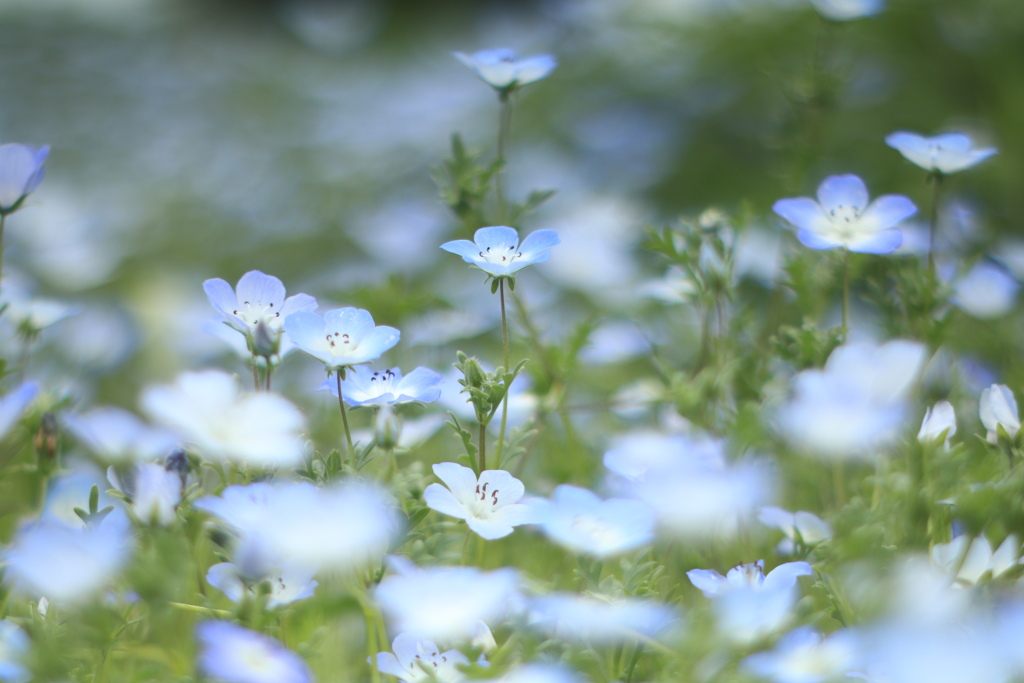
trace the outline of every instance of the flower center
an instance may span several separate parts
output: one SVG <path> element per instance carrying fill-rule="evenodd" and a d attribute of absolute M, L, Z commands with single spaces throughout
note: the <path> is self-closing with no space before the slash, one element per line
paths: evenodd
<path fill-rule="evenodd" d="M 233 315 L 241 320 L 250 327 L 255 328 L 261 320 L 272 329 L 277 330 L 281 328 L 280 312 L 276 310 L 273 302 L 265 304 L 260 301 L 251 302 L 249 301 L 243 301 L 238 309 L 233 310 Z"/>
<path fill-rule="evenodd" d="M 861 216 L 861 210 L 857 207 L 840 204 L 829 210 L 829 218 L 834 223 L 844 223 L 849 224 L 857 222 Z"/>
<path fill-rule="evenodd" d="M 328 333 L 325 338 L 329 345 L 333 349 L 338 348 L 340 345 L 342 349 L 349 350 L 345 347 L 353 348 L 349 335 L 337 332 Z"/>
<path fill-rule="evenodd" d="M 518 251 L 518 244 L 508 245 L 501 243 L 501 244 L 487 248 L 479 252 L 479 258 L 487 262 L 495 264 L 509 264 L 515 260 L 523 256 L 522 252 Z"/>
<path fill-rule="evenodd" d="M 608 543 L 617 541 L 618 537 L 615 528 L 604 519 L 591 515 L 578 515 L 573 518 L 571 526 L 573 530 L 592 539 L 601 543 Z"/>
<path fill-rule="evenodd" d="M 391 369 L 383 371 L 375 372 L 371 376 L 367 394 L 374 397 L 378 397 L 388 393 L 393 393 L 393 386 L 396 375 Z"/>
<path fill-rule="evenodd" d="M 495 488 L 488 491 L 489 486 L 489 482 L 476 485 L 475 494 L 476 494 L 472 505 L 473 513 L 478 517 L 489 517 L 498 506 L 499 502 L 499 490 Z"/>

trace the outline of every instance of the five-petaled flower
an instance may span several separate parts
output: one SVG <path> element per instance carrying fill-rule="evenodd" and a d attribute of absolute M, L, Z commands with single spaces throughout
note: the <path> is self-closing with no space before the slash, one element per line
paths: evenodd
<path fill-rule="evenodd" d="M 454 649 L 442 652 L 432 640 L 422 639 L 407 633 L 402 633 L 395 638 L 392 645 L 393 653 L 381 652 L 376 655 L 376 662 L 378 671 L 395 676 L 404 683 L 416 683 L 434 681 L 445 682 L 462 680 L 466 677 L 460 670 L 458 666 L 470 664 L 468 658 L 458 650 Z"/>
<path fill-rule="evenodd" d="M 440 397 L 442 379 L 441 375 L 425 367 L 419 367 L 403 377 L 401 370 L 397 367 L 377 372 L 352 370 L 341 383 L 343 399 L 351 406 L 377 405 L 416 402 L 427 403 L 435 401 Z M 338 394 L 337 384 L 329 379 L 320 386 L 319 391 L 330 391 L 336 398 Z"/>
<path fill-rule="evenodd" d="M 208 677 L 232 683 L 310 683 L 313 679 L 309 668 L 301 657 L 273 638 L 226 621 L 205 621 L 196 626 L 196 636 L 202 648 L 198 660 L 199 669 Z"/>
<path fill-rule="evenodd" d="M 15 143 L 0 145 L 0 216 L 9 214 L 20 208 L 26 196 L 36 189 L 43 178 L 45 170 L 44 165 L 50 149 L 48 145 L 37 150 L 29 146 Z"/>
<path fill-rule="evenodd" d="M 492 49 L 479 51 L 471 55 L 460 52 L 452 53 L 456 58 L 472 70 L 483 80 L 501 93 L 507 93 L 525 85 L 542 79 L 551 73 L 558 64 L 552 55 L 538 55 L 519 59 L 510 49 Z"/>
<path fill-rule="evenodd" d="M 902 245 L 903 235 L 895 226 L 916 213 L 917 209 L 911 200 L 901 195 L 882 195 L 869 204 L 868 190 L 862 180 L 854 175 L 837 175 L 827 177 L 818 188 L 818 201 L 805 197 L 780 199 L 773 205 L 773 211 L 797 228 L 797 237 L 805 245 L 814 249 L 827 249 L 842 247 L 854 252 L 882 254 L 890 252 Z"/>
<path fill-rule="evenodd" d="M 915 133 L 901 131 L 890 134 L 886 139 L 886 144 L 900 152 L 908 160 L 927 171 L 942 174 L 951 174 L 971 167 L 998 153 L 995 148 L 972 149 L 972 142 L 968 136 L 960 133 L 950 133 L 927 138 Z"/>
<path fill-rule="evenodd" d="M 463 260 L 495 278 L 510 277 L 527 266 L 546 261 L 550 258 L 550 249 L 560 243 L 559 235 L 553 230 L 546 229 L 533 232 L 520 243 L 518 233 L 515 229 L 505 226 L 492 226 L 478 229 L 474 235 L 474 241 L 464 240 L 449 241 L 440 246 L 444 250 L 461 256 Z"/>
<path fill-rule="evenodd" d="M 532 507 L 518 502 L 526 492 L 522 483 L 505 470 L 484 470 L 478 478 L 471 468 L 448 462 L 433 465 L 433 471 L 449 488 L 436 483 L 429 485 L 424 492 L 424 499 L 429 507 L 439 512 L 465 520 L 470 528 L 484 539 L 492 540 L 506 536 L 512 532 L 514 526 L 533 522 L 536 513 Z"/>
<path fill-rule="evenodd" d="M 372 361 L 399 342 L 400 333 L 397 329 L 387 326 L 375 326 L 372 316 L 367 310 L 350 307 L 327 311 L 323 316 L 307 311 L 300 311 L 290 315 L 285 319 L 284 328 L 291 340 L 299 349 L 323 362 L 328 370 L 335 370 Z"/>

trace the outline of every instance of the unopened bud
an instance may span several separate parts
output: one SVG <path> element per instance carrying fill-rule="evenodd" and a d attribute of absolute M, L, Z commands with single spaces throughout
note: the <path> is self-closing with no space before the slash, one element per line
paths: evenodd
<path fill-rule="evenodd" d="M 42 415 L 40 427 L 35 438 L 35 449 L 40 460 L 54 461 L 58 454 L 58 444 L 59 430 L 56 418 L 53 413 L 47 412 Z"/>
<path fill-rule="evenodd" d="M 375 429 L 374 440 L 377 447 L 386 450 L 393 450 L 398 444 L 401 432 L 401 423 L 398 417 L 395 413 L 391 405 L 385 404 L 380 406 L 375 419 Z"/>
<path fill-rule="evenodd" d="M 273 356 L 278 354 L 280 346 L 280 333 L 272 329 L 262 318 L 256 325 L 253 335 L 253 350 L 256 355 L 268 359 Z"/>
<path fill-rule="evenodd" d="M 182 489 L 186 486 L 189 469 L 189 464 L 188 457 L 183 449 L 177 449 L 168 455 L 165 461 L 165 470 L 172 473 L 177 474 L 181 481 Z"/>

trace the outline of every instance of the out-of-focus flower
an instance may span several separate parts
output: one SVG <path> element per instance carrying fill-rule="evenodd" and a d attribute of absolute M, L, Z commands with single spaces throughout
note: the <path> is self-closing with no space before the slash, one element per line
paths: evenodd
<path fill-rule="evenodd" d="M 6 564 L 5 579 L 14 590 L 36 596 L 45 596 L 55 604 L 72 605 L 85 603 L 110 582 L 128 558 L 130 539 L 127 532 L 127 520 L 122 512 L 120 518 L 109 514 L 101 524 L 83 529 L 73 529 L 53 520 L 45 518 L 24 524 L 16 533 L 11 545 L 4 553 Z"/>
<path fill-rule="evenodd" d="M 532 507 L 519 502 L 525 492 L 522 482 L 503 470 L 485 470 L 478 478 L 472 469 L 450 462 L 433 465 L 433 471 L 448 487 L 435 483 L 428 486 L 424 492 L 424 500 L 431 509 L 466 521 L 469 528 L 485 539 L 492 540 L 511 534 L 514 526 L 533 522 L 536 514 Z"/>
<path fill-rule="evenodd" d="M 425 681 L 435 681 L 442 683 L 464 680 L 465 676 L 459 669 L 459 665 L 469 665 L 469 659 L 455 648 L 442 653 L 433 641 L 419 638 L 411 634 L 403 633 L 395 638 L 392 644 L 393 654 L 389 652 L 381 652 L 376 655 L 376 664 L 380 672 L 395 676 L 404 683 L 419 683 Z"/>
<path fill-rule="evenodd" d="M 828 176 L 818 187 L 818 201 L 805 197 L 781 199 L 774 204 L 773 211 L 797 228 L 797 237 L 805 245 L 814 249 L 828 249 L 843 247 L 854 252 L 883 254 L 895 250 L 902 242 L 902 233 L 894 226 L 916 213 L 917 209 L 911 200 L 901 195 L 882 195 L 869 204 L 868 190 L 862 180 L 854 175 Z"/>
<path fill-rule="evenodd" d="M 349 307 L 327 311 L 323 316 L 307 311 L 300 311 L 287 316 L 283 327 L 299 349 L 324 363 L 328 370 L 334 371 L 347 367 L 370 362 L 394 346 L 399 341 L 400 333 L 397 329 L 387 326 L 376 326 L 370 313 L 363 309 Z"/>
<path fill-rule="evenodd" d="M 931 557 L 935 566 L 961 584 L 972 585 L 978 583 L 987 573 L 993 579 L 1020 564 L 1020 542 L 1014 534 L 1010 534 L 994 552 L 990 541 L 983 535 L 971 540 L 965 535 L 958 536 L 948 543 L 935 545 L 932 549 Z"/>
<path fill-rule="evenodd" d="M 884 8 L 885 0 L 811 0 L 812 5 L 823 17 L 835 21 L 847 21 L 870 16 L 880 13 Z"/>
<path fill-rule="evenodd" d="M 956 432 L 956 420 L 954 408 L 949 401 L 940 401 L 927 409 L 918 434 L 918 440 L 922 442 L 931 442 L 943 437 L 945 445 L 948 449 L 950 439 Z"/>
<path fill-rule="evenodd" d="M 699 434 L 687 434 L 669 433 L 650 430 L 639 430 L 618 435 L 612 441 L 610 449 L 604 454 L 603 463 L 609 471 L 628 481 L 639 481 L 645 478 L 649 470 L 660 471 L 672 468 L 682 463 L 701 467 L 718 468 L 725 466 L 724 442 Z"/>
<path fill-rule="evenodd" d="M 165 526 L 170 524 L 177 519 L 176 511 L 183 494 L 184 482 L 180 473 L 157 463 L 140 463 L 126 470 L 119 476 L 113 465 L 108 471 L 108 481 L 128 498 L 133 515 L 143 523 L 153 523 Z"/>
<path fill-rule="evenodd" d="M 144 390 L 140 400 L 143 409 L 157 421 L 174 430 L 186 440 L 195 443 L 204 456 L 213 460 L 226 460 L 259 467 L 286 466 L 297 463 L 302 456 L 299 434 L 306 421 L 296 407 L 281 396 L 267 392 L 243 394 L 236 378 L 217 370 L 181 373 L 173 385 L 150 386 Z"/>
<path fill-rule="evenodd" d="M 116 407 L 102 407 L 83 414 L 65 413 L 63 421 L 67 430 L 97 456 L 109 463 L 129 463 L 155 460 L 162 457 L 178 444 L 179 439 L 169 432 L 151 427 L 132 413 Z"/>
<path fill-rule="evenodd" d="M 795 586 L 797 577 L 813 573 L 808 562 L 790 562 L 779 565 L 766 576 L 763 571 L 764 561 L 760 560 L 755 563 L 739 565 L 729 570 L 724 577 L 714 570 L 696 569 L 688 571 L 687 575 L 693 585 L 698 588 L 709 598 L 715 598 L 735 590 L 746 590 L 769 591 L 783 588 L 788 589 Z"/>
<path fill-rule="evenodd" d="M 531 663 L 517 666 L 500 678 L 483 680 L 479 683 L 583 683 L 583 679 L 575 672 L 561 664 Z"/>
<path fill-rule="evenodd" d="M 6 306 L 4 316 L 15 324 L 21 334 L 32 336 L 66 318 L 76 315 L 80 312 L 79 307 L 54 299 L 42 297 L 33 297 L 26 291 L 22 291 L 12 287 L 5 287 L 3 294 L 3 302 Z"/>
<path fill-rule="evenodd" d="M 949 301 L 975 318 L 985 319 L 998 317 L 1006 314 L 1013 309 L 1016 297 L 1021 285 L 999 265 L 985 261 L 981 261 L 976 264 L 964 275 L 955 279 L 951 282 L 954 291 Z"/>
<path fill-rule="evenodd" d="M 505 225 L 479 228 L 474 235 L 474 241 L 458 240 L 447 242 L 441 245 L 442 250 L 461 256 L 463 260 L 495 278 L 510 277 L 527 266 L 547 261 L 550 257 L 550 249 L 561 242 L 555 230 L 537 230 L 526 237 L 520 245 L 517 230 Z"/>
<path fill-rule="evenodd" d="M 45 173 L 44 165 L 50 149 L 47 145 L 37 150 L 27 145 L 15 143 L 0 145 L 0 215 L 6 215 L 20 208 L 25 198 L 38 187 Z"/>
<path fill-rule="evenodd" d="M 0 440 L 4 437 L 18 421 L 25 410 L 38 394 L 39 390 L 39 384 L 33 381 L 26 381 L 10 393 L 0 398 Z"/>
<path fill-rule="evenodd" d="M 514 52 L 508 49 L 491 49 L 479 51 L 471 55 L 460 52 L 452 53 L 458 60 L 471 69 L 484 81 L 500 92 L 507 92 L 542 79 L 551 73 L 558 66 L 555 58 L 550 55 L 540 55 L 518 59 Z"/>
<path fill-rule="evenodd" d="M 829 458 L 867 457 L 896 438 L 904 427 L 907 410 L 907 395 L 925 362 L 926 348 L 917 342 L 897 340 L 878 346 L 865 343 L 848 344 L 835 348 L 822 370 L 804 370 L 793 379 L 794 397 L 780 408 L 777 417 L 780 430 L 793 445 L 809 454 Z"/>
<path fill-rule="evenodd" d="M 603 501 L 589 490 L 569 485 L 561 485 L 556 488 L 552 501 L 541 501 L 537 503 L 538 519 L 547 536 L 561 545 L 575 551 L 601 558 L 609 557 L 629 551 L 649 543 L 653 537 L 656 517 L 650 507 L 640 501 L 625 499 L 611 499 Z"/>
<path fill-rule="evenodd" d="M 856 663 L 859 652 L 852 634 L 847 631 L 839 631 L 826 637 L 811 627 L 802 627 L 785 635 L 771 651 L 756 653 L 743 660 L 742 668 L 758 676 L 782 683 L 820 683 L 824 681 L 842 680 Z"/>
<path fill-rule="evenodd" d="M 386 370 L 372 372 L 368 369 L 361 370 L 354 368 L 346 374 L 346 378 L 341 381 L 343 400 L 351 406 L 376 405 L 414 402 L 429 403 L 440 398 L 442 378 L 437 372 L 424 367 L 418 367 L 404 377 L 398 367 Z M 320 387 L 319 391 L 330 391 L 336 398 L 338 394 L 337 382 L 327 378 Z"/>
<path fill-rule="evenodd" d="M 521 600 L 518 590 L 519 577 L 514 569 L 506 568 L 485 572 L 472 567 L 438 566 L 420 569 L 404 558 L 392 556 L 388 564 L 395 573 L 385 577 L 373 591 L 383 612 L 397 632 L 408 632 L 437 641 L 456 641 L 473 637 L 477 630 L 479 621 L 489 622 L 519 608 Z"/>
<path fill-rule="evenodd" d="M 255 597 L 259 592 L 259 585 L 265 581 L 270 586 L 266 606 L 270 609 L 289 604 L 312 596 L 319 583 L 312 579 L 312 574 L 308 571 L 298 571 L 287 568 L 266 577 L 258 581 L 248 580 L 243 578 L 238 567 L 232 563 L 225 562 L 211 566 L 206 575 L 207 582 L 222 592 L 235 603 L 242 602 L 246 596 Z"/>
<path fill-rule="evenodd" d="M 987 431 L 987 440 L 992 443 L 998 443 L 998 427 L 1001 426 L 1011 438 L 1015 437 L 1021 426 L 1017 404 L 1012 391 L 1006 385 L 998 384 L 992 384 L 991 386 L 983 390 L 980 398 L 979 409 L 980 418 Z"/>
<path fill-rule="evenodd" d="M 31 675 L 25 663 L 31 644 L 29 637 L 19 626 L 9 619 L 0 620 L 0 680 L 10 683 L 21 683 L 31 680 Z M 45 611 L 40 604 L 40 612 L 45 615 Z"/>
<path fill-rule="evenodd" d="M 764 525 L 781 530 L 787 536 L 777 547 L 778 552 L 788 555 L 793 553 L 798 545 L 806 547 L 815 545 L 832 538 L 832 530 L 829 524 L 814 514 L 806 511 L 791 512 L 774 506 L 765 506 L 758 511 L 758 520 Z"/>
<path fill-rule="evenodd" d="M 198 664 L 203 674 L 217 680 L 233 683 L 311 683 L 313 679 L 308 666 L 303 659 L 273 638 L 225 621 L 205 621 L 196 626 L 196 635 L 201 647 Z"/>
<path fill-rule="evenodd" d="M 927 171 L 945 174 L 954 173 L 971 167 L 998 153 L 995 148 L 974 149 L 970 137 L 960 133 L 950 133 L 927 138 L 915 133 L 901 131 L 890 134 L 886 139 L 886 144 L 900 152 L 905 158 Z"/>
<path fill-rule="evenodd" d="M 641 636 L 652 638 L 659 636 L 680 619 L 678 614 L 668 606 L 647 600 L 631 598 L 604 599 L 566 593 L 554 593 L 534 599 L 530 605 L 530 626 L 559 638 L 593 644 L 614 644 Z"/>

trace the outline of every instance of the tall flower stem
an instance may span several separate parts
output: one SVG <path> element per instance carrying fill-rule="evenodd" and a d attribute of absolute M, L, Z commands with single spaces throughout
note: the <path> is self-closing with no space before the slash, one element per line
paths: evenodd
<path fill-rule="evenodd" d="M 934 272 L 934 247 L 936 238 L 939 206 L 944 176 L 941 172 L 935 172 L 928 174 L 933 186 L 932 199 L 929 222 L 928 264 L 929 271 Z"/>
<path fill-rule="evenodd" d="M 506 311 L 504 289 L 505 278 L 499 278 L 499 295 L 501 312 L 503 347 L 504 370 L 506 374 L 510 372 L 510 365 L 509 344 Z M 502 400 L 502 412 L 497 447 L 497 453 L 496 466 L 500 468 L 506 431 L 510 386 L 505 386 L 505 394 Z"/>
<path fill-rule="evenodd" d="M 486 470 L 486 430 L 487 424 L 482 421 L 479 425 L 479 445 L 478 454 L 479 474 Z"/>
<path fill-rule="evenodd" d="M 344 372 L 344 368 L 338 368 L 336 372 L 339 405 L 348 447 L 350 453 L 354 455 L 355 451 L 352 439 L 345 406 L 343 399 L 341 381 L 342 383 Z"/>
<path fill-rule="evenodd" d="M 251 364 L 254 386 L 254 391 L 260 391 L 260 382 L 258 368 L 258 364 L 257 357 L 255 351 L 252 351 Z"/>
<path fill-rule="evenodd" d="M 0 291 L 2 291 L 3 264 L 4 248 L 4 228 L 6 217 L 6 213 L 0 212 Z M 0 309 L 0 314 L 2 314 L 2 309 Z"/>
<path fill-rule="evenodd" d="M 271 387 L 271 378 L 273 366 L 268 357 L 267 362 L 265 373 L 265 390 L 270 393 Z"/>
<path fill-rule="evenodd" d="M 843 288 L 842 311 L 842 328 L 841 326 L 843 341 L 845 342 L 847 337 L 848 329 L 849 301 L 849 267 L 850 253 L 848 249 L 844 247 L 843 252 Z"/>
<path fill-rule="evenodd" d="M 507 142 L 511 124 L 511 93 L 507 91 L 501 91 L 500 99 L 499 122 L 497 140 L 497 159 L 504 166 Z M 498 207 L 498 224 L 504 224 L 505 218 L 505 200 L 502 181 L 503 167 L 495 173 L 495 188 Z"/>

